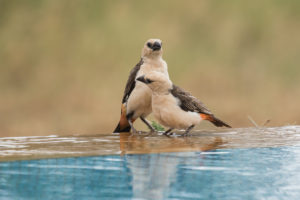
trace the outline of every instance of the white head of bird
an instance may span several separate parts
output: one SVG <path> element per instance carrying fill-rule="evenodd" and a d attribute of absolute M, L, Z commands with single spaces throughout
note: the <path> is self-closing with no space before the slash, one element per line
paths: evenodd
<path fill-rule="evenodd" d="M 161 58 L 162 56 L 163 51 L 162 48 L 162 41 L 159 39 L 150 39 L 146 41 L 142 50 L 142 57 L 145 58 L 152 58 L 150 59 L 157 58 Z"/>
<path fill-rule="evenodd" d="M 158 94 L 160 95 L 165 94 L 169 94 L 170 89 L 172 89 L 172 83 L 163 73 L 154 71 L 154 72 L 149 73 L 141 76 L 136 79 L 136 80 L 141 82 L 145 84 L 151 89 L 153 94 Z"/>

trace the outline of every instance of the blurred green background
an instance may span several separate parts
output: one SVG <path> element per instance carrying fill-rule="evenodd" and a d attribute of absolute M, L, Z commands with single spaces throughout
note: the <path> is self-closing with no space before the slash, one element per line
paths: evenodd
<path fill-rule="evenodd" d="M 276 126 L 299 123 L 300 115 L 299 101 L 300 97 L 300 1 L 265 0 L 243 1 L 238 0 L 222 1 L 215 0 L 199 1 L 161 1 L 157 0 L 147 1 L 134 1 L 62 0 L 0 0 L 0 136 L 67 134 L 82 134 L 109 133 L 115 128 L 120 116 L 120 104 L 124 88 L 130 69 L 139 61 L 141 50 L 145 41 L 150 38 L 159 38 L 163 41 L 164 57 L 168 64 L 170 76 L 173 81 L 201 99 L 216 115 L 234 127 L 242 127 L 253 126 L 247 116 L 251 116 L 259 125 L 270 119 L 269 126 Z M 197 128 L 214 128 L 205 122 Z M 146 127 L 137 121 L 136 126 L 142 130 Z"/>

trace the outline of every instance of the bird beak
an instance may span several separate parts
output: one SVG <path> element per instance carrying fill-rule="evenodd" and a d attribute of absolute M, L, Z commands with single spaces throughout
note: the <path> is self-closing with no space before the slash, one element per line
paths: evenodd
<path fill-rule="evenodd" d="M 161 44 L 159 42 L 155 42 L 152 47 L 151 47 L 153 51 L 157 51 L 161 49 Z"/>
<path fill-rule="evenodd" d="M 145 83 L 146 85 L 147 83 L 147 82 L 144 75 L 139 77 L 135 80 Z"/>
<path fill-rule="evenodd" d="M 152 84 L 150 83 L 155 82 L 147 78 L 145 78 L 145 75 L 144 75 L 139 77 L 135 80 L 142 82 L 146 84 Z"/>

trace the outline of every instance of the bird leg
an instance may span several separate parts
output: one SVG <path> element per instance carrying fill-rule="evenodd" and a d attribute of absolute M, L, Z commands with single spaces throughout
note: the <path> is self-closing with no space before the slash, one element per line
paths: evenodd
<path fill-rule="evenodd" d="M 167 133 L 169 133 L 174 129 L 172 128 L 169 129 L 162 134 L 166 135 L 170 135 Z"/>
<path fill-rule="evenodd" d="M 145 117 L 140 117 L 141 120 L 147 125 L 151 132 L 155 132 L 155 129 L 150 125 L 149 121 L 144 118 Z"/>
<path fill-rule="evenodd" d="M 134 128 L 133 123 L 131 120 L 131 119 L 128 120 L 130 127 L 131 125 L 132 133 L 135 134 L 137 133 L 137 130 Z"/>
<path fill-rule="evenodd" d="M 183 135 L 184 136 L 188 136 L 189 132 L 193 129 L 195 125 L 190 125 L 192 126 L 188 127 Z"/>

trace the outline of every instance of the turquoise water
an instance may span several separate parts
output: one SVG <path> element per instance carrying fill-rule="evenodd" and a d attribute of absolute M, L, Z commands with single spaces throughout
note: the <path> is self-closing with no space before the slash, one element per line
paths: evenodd
<path fill-rule="evenodd" d="M 279 147 L 277 148 L 220 149 L 202 152 L 168 153 L 153 154 L 100 156 L 94 157 L 65 158 L 7 162 L 0 162 L 0 200 L 13 199 L 100 199 L 178 199 L 182 200 L 203 199 L 290 199 L 300 199 L 300 147 Z"/>

